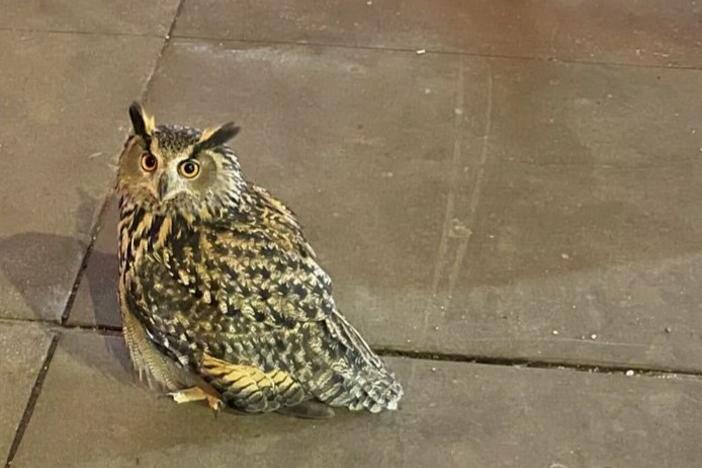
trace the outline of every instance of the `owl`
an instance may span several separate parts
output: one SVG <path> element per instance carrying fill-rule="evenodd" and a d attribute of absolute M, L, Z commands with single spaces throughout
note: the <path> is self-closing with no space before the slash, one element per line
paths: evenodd
<path fill-rule="evenodd" d="M 330 277 L 320 266 L 294 213 L 266 190 L 245 179 L 237 157 L 227 144 L 240 130 L 231 123 L 204 130 L 174 125 L 158 125 L 137 102 L 128 109 L 133 130 L 119 159 L 117 189 L 119 197 L 119 300 L 125 339 L 133 363 L 141 379 L 180 402 L 204 401 L 213 409 L 229 408 L 248 413 L 281 412 L 304 417 L 330 417 L 335 407 L 376 412 L 396 409 L 403 392 L 401 384 L 342 314 L 334 302 Z"/>

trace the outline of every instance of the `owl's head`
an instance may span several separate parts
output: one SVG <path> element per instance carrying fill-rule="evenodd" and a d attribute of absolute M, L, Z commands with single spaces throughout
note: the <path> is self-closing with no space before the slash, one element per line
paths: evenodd
<path fill-rule="evenodd" d="M 117 188 L 121 195 L 127 197 L 135 203 L 160 212 L 176 210 L 190 218 L 216 215 L 224 210 L 240 205 L 245 194 L 246 186 L 236 156 L 225 144 L 240 131 L 233 123 L 227 123 L 218 127 L 202 130 L 174 125 L 155 125 L 154 118 L 146 113 L 140 104 L 135 103 L 128 109 L 134 132 L 126 143 L 119 161 Z"/>

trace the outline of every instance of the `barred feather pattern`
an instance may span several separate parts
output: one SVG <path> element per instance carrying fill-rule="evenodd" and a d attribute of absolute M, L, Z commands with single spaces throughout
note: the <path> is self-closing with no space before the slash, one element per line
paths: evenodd
<path fill-rule="evenodd" d="M 296 404 L 305 399 L 316 398 L 330 405 L 374 412 L 396 408 L 403 393 L 402 387 L 382 361 L 338 310 L 333 300 L 331 279 L 317 262 L 315 254 L 305 239 L 296 217 L 285 205 L 258 186 L 246 182 L 237 184 L 235 193 L 219 195 L 218 204 L 193 211 L 178 207 L 153 206 L 121 187 L 120 214 L 120 295 L 129 311 L 143 324 L 149 338 L 160 350 L 182 366 L 201 375 L 226 397 L 231 393 L 228 405 L 253 412 L 262 412 Z M 287 375 L 301 390 L 287 396 L 272 384 L 266 387 L 266 404 L 247 405 L 227 388 L 223 371 L 216 378 L 204 371 L 203 362 L 207 356 L 235 365 L 250 366 L 281 379 Z M 238 170 L 238 163 L 228 148 L 224 147 L 221 154 L 230 160 L 232 170 Z"/>

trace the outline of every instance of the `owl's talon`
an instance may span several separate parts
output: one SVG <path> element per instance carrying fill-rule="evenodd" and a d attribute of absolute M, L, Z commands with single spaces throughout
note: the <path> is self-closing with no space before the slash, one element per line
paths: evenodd
<path fill-rule="evenodd" d="M 223 401 L 217 396 L 209 393 L 200 387 L 196 386 L 189 388 L 180 390 L 166 394 L 171 397 L 177 404 L 206 400 L 209 407 L 217 414 L 224 406 Z"/>
<path fill-rule="evenodd" d="M 224 404 L 222 400 L 216 397 L 213 397 L 208 395 L 207 398 L 208 406 L 213 410 L 214 414 L 215 418 L 223 408 Z"/>

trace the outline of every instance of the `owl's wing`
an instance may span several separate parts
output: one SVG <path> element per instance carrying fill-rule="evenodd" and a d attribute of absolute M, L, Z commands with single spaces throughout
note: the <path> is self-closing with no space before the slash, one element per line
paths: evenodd
<path fill-rule="evenodd" d="M 215 289 L 220 288 L 224 294 L 219 294 L 218 300 L 227 300 L 227 313 L 240 313 L 258 322 L 264 322 L 273 327 L 291 327 L 299 322 L 322 321 L 336 311 L 332 295 L 332 283 L 327 273 L 320 267 L 304 245 L 291 243 L 287 240 L 277 239 L 264 232 L 227 232 L 221 233 L 212 239 L 211 250 L 222 253 L 211 260 L 215 271 L 222 274 L 221 278 L 212 284 Z"/>
<path fill-rule="evenodd" d="M 402 389 L 380 359 L 337 309 L 332 296 L 332 282 L 302 241 L 288 237 L 276 237 L 277 231 L 266 230 L 258 232 L 230 230 L 209 238 L 209 250 L 223 253 L 211 260 L 216 266 L 215 270 L 233 279 L 219 284 L 229 301 L 221 319 L 228 324 L 241 323 L 243 331 L 238 340 L 252 340 L 252 348 L 239 350 L 252 353 L 263 368 L 283 370 L 288 373 L 309 392 L 321 400 L 334 405 L 348 406 L 356 409 L 366 407 L 375 411 L 387 407 L 394 407 L 402 393 Z M 228 342 L 225 332 L 217 338 Z M 237 322 L 236 317 L 242 317 L 243 322 Z"/>
<path fill-rule="evenodd" d="M 259 199 L 256 216 L 258 222 L 230 222 L 212 225 L 213 231 L 201 238 L 201 251 L 214 253 L 206 261 L 212 262 L 213 270 L 225 276 L 212 281 L 212 288 L 222 288 L 226 293 L 229 309 L 233 302 L 235 310 L 273 327 L 289 327 L 298 322 L 320 321 L 331 316 L 336 310 L 332 296 L 332 283 L 330 277 L 317 263 L 315 252 L 306 240 L 295 215 L 288 207 L 260 187 L 254 185 L 254 193 Z"/>

